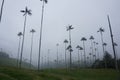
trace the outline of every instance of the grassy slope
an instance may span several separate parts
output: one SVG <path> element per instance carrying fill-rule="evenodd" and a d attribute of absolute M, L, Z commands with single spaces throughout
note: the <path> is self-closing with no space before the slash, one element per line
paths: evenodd
<path fill-rule="evenodd" d="M 65 72 L 67 71 L 65 70 L 54 70 L 56 69 L 50 70 L 44 70 L 39 72 L 31 70 L 21 69 L 21 70 L 16 68 L 8 67 L 10 68 L 6 67 L 0 67 L 0 80 L 116 80 L 120 80 L 120 79 L 118 79 L 118 73 L 116 71 L 112 70 L 108 70 L 100 69 L 102 70 L 98 69 L 99 70 L 95 69 L 85 69 L 75 70 Z"/>
<path fill-rule="evenodd" d="M 4 58 L 0 57 L 0 66 L 11 66 L 16 67 L 17 65 L 17 59 L 11 58 Z M 22 67 L 27 68 L 29 68 L 29 63 L 25 62 L 22 62 Z M 34 67 L 33 66 L 33 68 L 34 68 Z"/>

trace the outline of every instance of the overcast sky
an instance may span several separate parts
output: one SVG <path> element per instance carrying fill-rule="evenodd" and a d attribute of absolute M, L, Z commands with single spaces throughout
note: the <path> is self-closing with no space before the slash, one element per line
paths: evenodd
<path fill-rule="evenodd" d="M 72 29 L 72 45 L 74 50 L 72 54 L 75 58 L 77 54 L 76 45 L 78 45 L 82 46 L 82 42 L 80 40 L 82 37 L 86 37 L 88 39 L 92 34 L 95 38 L 95 42 L 96 40 L 99 44 L 99 53 L 103 56 L 102 52 L 100 34 L 98 33 L 97 32 L 100 27 L 102 27 L 105 29 L 104 36 L 104 42 L 108 43 L 107 47 L 107 51 L 112 54 L 113 54 L 112 50 L 110 34 L 109 35 L 109 30 L 107 18 L 107 14 L 109 14 L 112 26 L 114 38 L 115 42 L 118 44 L 117 51 L 117 55 L 120 51 L 120 0 L 49 0 L 47 5 L 45 5 L 44 20 L 43 28 L 42 45 L 42 50 L 41 54 L 43 57 L 47 54 L 47 50 L 50 49 L 50 54 L 52 59 L 56 59 L 56 44 L 59 43 L 59 55 L 64 55 L 64 45 L 63 43 L 64 39 L 68 39 L 68 33 L 66 30 L 66 26 L 70 25 L 69 24 L 73 25 L 74 29 L 73 31 Z M 36 30 L 36 33 L 34 35 L 34 39 L 33 54 L 34 62 L 37 62 L 38 54 L 38 47 L 40 28 L 41 12 L 42 2 L 39 0 L 5 0 L 4 8 L 3 12 L 2 21 L 0 24 L 0 48 L 1 48 L 6 51 L 13 55 L 13 57 L 16 57 L 17 53 L 18 46 L 18 42 L 19 38 L 18 39 L 17 33 L 21 31 L 22 33 L 23 29 L 24 17 L 22 13 L 20 13 L 20 10 L 25 9 L 26 5 L 28 8 L 32 10 L 32 16 L 28 16 L 27 19 L 26 31 L 24 49 L 23 57 L 29 59 L 30 49 L 31 38 L 30 29 L 32 29 L 32 28 Z M 86 45 L 87 55 L 90 51 L 90 41 L 91 40 L 87 40 Z M 3 0 L 0 0 L 0 6 L 2 1 Z"/>

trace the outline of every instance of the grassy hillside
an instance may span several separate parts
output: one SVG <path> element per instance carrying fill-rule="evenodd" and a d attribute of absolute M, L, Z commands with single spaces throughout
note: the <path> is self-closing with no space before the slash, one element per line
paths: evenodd
<path fill-rule="evenodd" d="M 38 71 L 23 69 L 19 69 L 11 67 L 12 68 L 8 67 L 0 67 L 0 80 L 120 80 L 119 76 L 118 78 L 118 73 L 114 70 L 108 69 L 110 70 L 98 69 L 83 69 L 77 70 L 67 71 L 63 69 L 56 70 L 56 69 L 47 70 L 43 70 L 38 72 Z"/>
<path fill-rule="evenodd" d="M 17 59 L 12 58 L 8 58 L 4 57 L 5 58 L 0 57 L 0 66 L 9 66 L 16 67 L 17 65 Z M 22 62 L 22 67 L 27 68 L 29 68 L 30 64 L 26 62 Z M 32 67 L 33 67 L 33 66 L 32 65 Z"/>

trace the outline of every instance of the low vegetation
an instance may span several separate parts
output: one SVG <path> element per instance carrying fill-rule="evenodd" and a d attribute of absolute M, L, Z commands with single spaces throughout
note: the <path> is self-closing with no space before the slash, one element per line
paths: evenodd
<path fill-rule="evenodd" d="M 39 71 L 34 70 L 24 69 L 20 69 L 13 67 L 0 67 L 0 80 L 120 80 L 119 75 L 115 70 L 109 69 L 74 69 L 70 71 L 65 69 L 54 69 L 42 70 L 38 72 Z"/>

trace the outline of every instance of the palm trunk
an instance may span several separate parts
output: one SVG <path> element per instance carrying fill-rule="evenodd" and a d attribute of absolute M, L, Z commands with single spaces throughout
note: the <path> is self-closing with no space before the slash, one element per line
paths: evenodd
<path fill-rule="evenodd" d="M 21 53 L 20 58 L 19 66 L 21 69 L 22 63 L 22 58 L 23 52 L 24 42 L 25 34 L 26 22 L 27 15 L 25 15 L 24 27 L 23 32 L 23 36 L 21 49 Z"/>
<path fill-rule="evenodd" d="M 97 53 L 97 57 L 99 61 L 99 54 L 98 45 L 96 48 Z"/>
<path fill-rule="evenodd" d="M 33 34 L 35 33 L 32 33 L 31 42 L 31 46 L 30 57 L 30 70 L 31 68 L 32 58 L 32 54 L 33 42 Z"/>
<path fill-rule="evenodd" d="M 40 34 L 39 45 L 39 49 L 38 62 L 38 70 L 40 70 L 40 58 L 41 50 L 41 46 L 42 34 L 43 21 L 44 11 L 44 0 L 43 2 L 42 9 L 41 22 Z"/>
<path fill-rule="evenodd" d="M 96 60 L 96 46 L 94 42 L 94 46 L 95 54 L 95 62 Z"/>
<path fill-rule="evenodd" d="M 66 42 L 65 45 L 65 66 L 67 70 L 67 66 L 66 57 Z"/>
<path fill-rule="evenodd" d="M 2 2 L 0 15 L 0 22 L 1 22 L 3 9 L 4 4 L 4 0 Z"/>
<path fill-rule="evenodd" d="M 21 36 L 19 36 L 19 40 L 18 49 L 17 60 L 17 67 L 19 67 L 19 59 L 20 47 L 21 40 Z"/>
<path fill-rule="evenodd" d="M 114 58 L 115 66 L 116 70 L 119 71 L 118 66 L 117 60 L 116 57 L 115 48 L 114 41 L 113 37 L 112 30 L 110 22 L 109 16 L 107 16 L 108 18 L 109 27 L 111 36 L 112 44 L 114 54 Z"/>
<path fill-rule="evenodd" d="M 85 48 L 85 44 L 83 40 L 84 53 L 84 64 L 86 68 L 86 55 Z"/>
<path fill-rule="evenodd" d="M 78 68 L 80 68 L 80 60 L 79 49 L 78 50 Z"/>
<path fill-rule="evenodd" d="M 70 70 L 72 66 L 72 59 L 71 48 L 70 49 Z M 69 30 L 69 37 L 70 45 L 72 48 L 71 43 L 71 30 Z"/>
<path fill-rule="evenodd" d="M 57 48 L 57 69 L 59 65 L 58 62 L 59 64 L 58 53 L 58 45 Z"/>
<path fill-rule="evenodd" d="M 101 38 L 103 51 L 103 55 L 105 56 L 106 55 L 105 50 L 103 44 L 104 43 L 103 40 L 103 36 L 102 32 L 100 32 L 101 34 Z M 105 68 L 107 68 L 106 58 L 104 62 L 105 64 Z"/>
<path fill-rule="evenodd" d="M 48 68 L 50 68 L 49 62 L 49 58 L 50 50 L 48 48 Z"/>
<path fill-rule="evenodd" d="M 82 49 L 81 51 L 81 66 L 82 64 Z"/>

